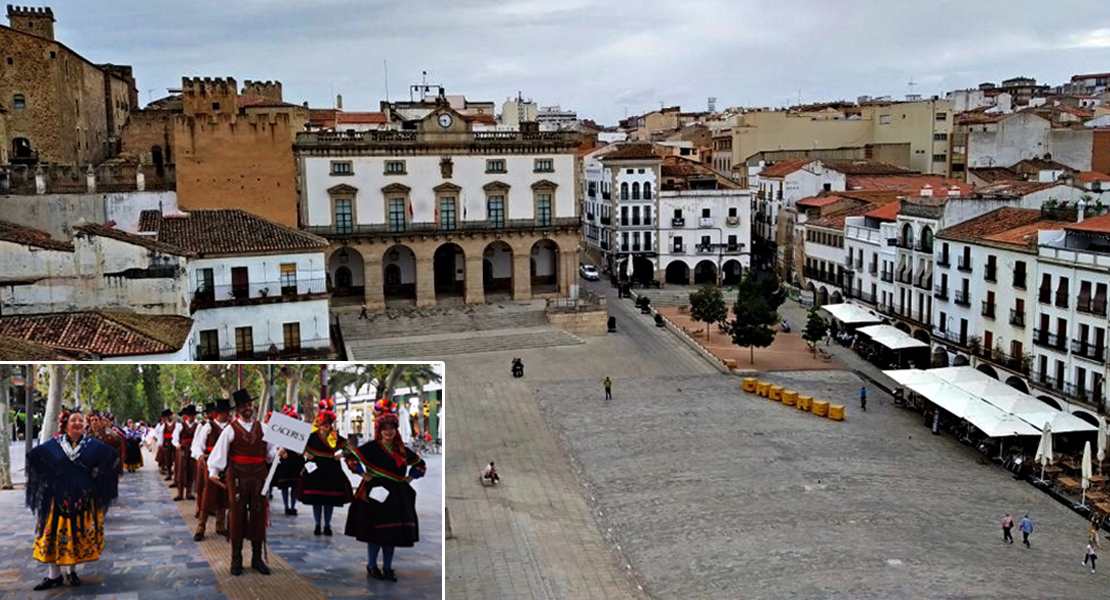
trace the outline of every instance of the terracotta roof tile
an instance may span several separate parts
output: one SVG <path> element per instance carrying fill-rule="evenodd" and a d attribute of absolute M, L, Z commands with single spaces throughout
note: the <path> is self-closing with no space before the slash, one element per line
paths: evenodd
<path fill-rule="evenodd" d="M 969 169 L 970 173 L 990 184 L 1002 181 L 1017 181 L 1021 180 L 1021 176 L 1016 172 L 1004 167 L 983 167 L 981 168 L 973 168 Z"/>
<path fill-rule="evenodd" d="M 796 206 L 813 208 L 817 208 L 830 205 L 845 199 L 841 196 L 835 195 L 826 195 L 824 196 L 816 196 L 804 198 L 795 202 Z"/>
<path fill-rule="evenodd" d="M 615 145 L 614 149 L 606 154 L 602 159 L 603 161 L 614 160 L 640 160 L 657 159 L 660 157 L 653 151 L 653 145 L 649 143 L 620 143 Z"/>
<path fill-rule="evenodd" d="M 928 184 L 936 195 L 946 194 L 950 188 L 957 187 L 965 194 L 970 194 L 974 188 L 969 184 L 935 175 L 913 175 L 911 176 L 849 176 L 847 180 L 847 186 L 849 190 L 875 190 L 898 191 L 910 195 L 916 194 Z"/>
<path fill-rule="evenodd" d="M 72 252 L 74 248 L 72 243 L 55 240 L 46 232 L 10 222 L 0 221 L 0 241 L 6 241 L 18 244 L 52 250 Z"/>
<path fill-rule="evenodd" d="M 491 125 L 496 125 L 497 123 L 495 116 L 490 114 L 464 114 L 462 116 L 464 120 L 474 123 L 481 123 Z"/>
<path fill-rule="evenodd" d="M 336 124 L 384 124 L 387 122 L 385 113 L 379 112 L 344 112 L 338 111 L 335 116 Z"/>
<path fill-rule="evenodd" d="M 164 216 L 156 210 L 142 211 L 138 230 L 156 232 L 157 241 L 201 255 L 238 254 L 242 253 L 322 250 L 328 246 L 327 240 L 317 236 L 272 222 L 238 209 L 193 210 L 182 216 Z"/>
<path fill-rule="evenodd" d="M 195 256 L 196 253 L 162 242 L 151 236 L 139 235 L 123 231 L 107 225 L 88 223 L 75 226 L 74 229 L 90 235 L 107 237 L 127 243 L 144 247 L 157 252 L 183 256 Z"/>
<path fill-rule="evenodd" d="M 1069 231 L 1076 231 L 1096 233 L 1110 233 L 1110 213 L 1086 219 L 1080 223 L 1071 223 L 1064 228 Z"/>
<path fill-rule="evenodd" d="M 146 315 L 97 311 L 41 315 L 0 317 L 0 336 L 13 337 L 51 348 L 62 353 L 88 358 L 165 354 L 178 352 L 187 343 L 193 324 L 192 318 L 173 315 Z"/>
<path fill-rule="evenodd" d="M 1025 247 L 1029 245 L 1024 236 L 1029 235 L 1030 227 L 1034 231 L 1041 229 L 1060 229 L 1064 222 L 1044 218 L 1039 209 L 1032 209 L 1005 207 L 942 230 L 937 233 L 935 237 L 973 243 L 989 240 Z"/>
<path fill-rule="evenodd" d="M 14 361 L 18 362 L 66 360 L 64 355 L 44 345 L 34 343 L 22 339 L 4 336 L 0 336 L 0 361 Z"/>
<path fill-rule="evenodd" d="M 1084 171 L 1086 172 L 1081 172 L 1076 175 L 1076 179 L 1086 183 L 1098 181 L 1099 182 L 1110 182 L 1110 175 L 1093 171 Z"/>
<path fill-rule="evenodd" d="M 789 159 L 777 162 L 762 169 L 758 174 L 760 178 L 766 178 L 783 177 L 792 173 L 815 161 L 815 159 Z"/>
<path fill-rule="evenodd" d="M 871 209 L 865 213 L 865 216 L 879 220 L 891 222 L 897 221 L 897 216 L 901 207 L 900 202 L 894 201 Z"/>
<path fill-rule="evenodd" d="M 980 187 L 975 190 L 975 194 L 992 195 L 1012 195 L 1023 196 L 1064 184 L 1057 182 L 1015 181 L 1003 181 L 991 185 Z"/>
<path fill-rule="evenodd" d="M 887 163 L 871 160 L 831 160 L 822 162 L 826 167 L 846 175 L 873 176 L 889 176 L 918 174 L 914 170 Z"/>
<path fill-rule="evenodd" d="M 1061 163 L 1052 160 L 1036 159 L 1025 159 L 1016 163 L 1010 167 L 1013 171 L 1022 167 L 1028 167 L 1037 170 L 1047 170 L 1071 172 L 1075 172 L 1075 170 Z"/>

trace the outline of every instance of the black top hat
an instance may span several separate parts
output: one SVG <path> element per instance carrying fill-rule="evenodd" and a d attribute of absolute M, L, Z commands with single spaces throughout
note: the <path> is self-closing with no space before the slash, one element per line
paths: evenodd
<path fill-rule="evenodd" d="M 181 415 L 196 416 L 197 410 L 195 405 L 188 405 L 181 410 L 179 414 Z"/>
<path fill-rule="evenodd" d="M 256 400 L 251 397 L 246 389 L 241 389 L 234 392 L 232 399 L 234 402 L 235 408 L 245 404 L 251 404 Z"/>
<path fill-rule="evenodd" d="M 204 407 L 204 411 L 206 414 L 210 414 L 215 411 L 215 403 L 213 402 L 207 402 Z"/>
<path fill-rule="evenodd" d="M 215 401 L 213 410 L 219 412 L 230 412 L 232 408 L 230 400 L 225 398 L 219 398 L 215 400 Z"/>
<path fill-rule="evenodd" d="M 166 409 L 162 411 L 161 416 L 164 417 L 172 417 L 174 413 L 173 412 L 173 411 L 169 409 Z"/>

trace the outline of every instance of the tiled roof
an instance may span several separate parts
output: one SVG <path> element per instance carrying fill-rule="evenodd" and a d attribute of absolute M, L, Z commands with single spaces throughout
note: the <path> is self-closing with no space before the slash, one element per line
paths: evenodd
<path fill-rule="evenodd" d="M 1025 159 L 1013 165 L 1009 168 L 1015 170 L 1021 167 L 1029 167 L 1038 170 L 1055 170 L 1070 172 L 1075 172 L 1075 170 L 1061 163 L 1052 160 L 1036 159 Z"/>
<path fill-rule="evenodd" d="M 385 113 L 379 112 L 340 112 L 336 112 L 335 119 L 338 124 L 384 124 L 387 122 Z"/>
<path fill-rule="evenodd" d="M 815 159 L 790 159 L 780 161 L 762 169 L 759 173 L 759 178 L 783 177 L 792 173 L 815 161 Z"/>
<path fill-rule="evenodd" d="M 180 350 L 188 340 L 194 321 L 187 317 L 172 315 L 141 315 L 137 314 L 96 311 L 42 315 L 0 317 L 0 336 L 13 337 L 51 348 L 64 354 L 85 357 L 115 357 L 172 353 Z"/>
<path fill-rule="evenodd" d="M 935 175 L 914 175 L 912 176 L 849 176 L 847 180 L 847 186 L 849 190 L 876 190 L 897 191 L 912 195 L 918 194 L 927 184 L 932 188 L 934 194 L 945 194 L 951 187 L 958 187 L 962 193 L 969 194 L 974 188 L 969 184 Z"/>
<path fill-rule="evenodd" d="M 843 230 L 847 217 L 865 215 L 873 208 L 872 204 L 871 205 L 857 206 L 847 210 L 841 210 L 836 213 L 824 216 L 807 222 L 806 226 L 818 227 L 839 230 Z"/>
<path fill-rule="evenodd" d="M 1021 176 L 1010 169 L 1002 167 L 985 167 L 981 168 L 970 168 L 969 172 L 979 178 L 989 183 L 993 183 L 1003 181 L 1012 181 L 1021 180 Z"/>
<path fill-rule="evenodd" d="M 182 216 L 164 216 L 157 210 L 142 211 L 138 230 L 156 232 L 158 241 L 201 255 L 237 254 L 257 252 L 269 252 L 321 250 L 328 246 L 327 240 L 317 236 L 272 222 L 238 209 L 193 210 Z"/>
<path fill-rule="evenodd" d="M 1057 182 L 1013 181 L 1003 181 L 987 186 L 980 187 L 975 190 L 976 194 L 991 195 L 1011 195 L 1022 196 L 1026 195 L 1061 185 L 1064 185 Z"/>
<path fill-rule="evenodd" d="M 897 216 L 900 210 L 901 206 L 900 202 L 893 201 L 871 209 L 865 213 L 865 216 L 879 220 L 893 222 L 897 220 Z"/>
<path fill-rule="evenodd" d="M 474 123 L 479 123 L 491 125 L 495 125 L 498 124 L 494 115 L 486 114 L 465 114 L 463 116 L 464 120 Z"/>
<path fill-rule="evenodd" d="M 195 253 L 160 241 L 154 237 L 139 235 L 123 231 L 107 225 L 87 223 L 73 227 L 77 230 L 92 235 L 107 237 L 127 243 L 144 247 L 157 252 L 183 256 L 195 256 Z"/>
<path fill-rule="evenodd" d="M 0 241 L 6 241 L 18 244 L 52 250 L 73 252 L 74 248 L 72 243 L 55 240 L 46 232 L 10 222 L 0 221 Z"/>
<path fill-rule="evenodd" d="M 615 145 L 614 149 L 605 155 L 602 159 L 603 161 L 614 160 L 638 160 L 657 159 L 660 157 L 653 150 L 653 145 L 648 143 L 620 143 Z"/>
<path fill-rule="evenodd" d="M 975 243 L 1012 230 L 1029 226 L 1042 221 L 1050 222 L 1043 218 L 1040 209 L 1032 209 L 1005 207 L 942 230 L 937 233 L 936 237 L 946 239 Z M 1003 241 L 1013 236 L 1003 236 Z M 1025 242 L 1016 245 L 1027 246 Z M 1012 240 L 1006 243 L 1014 244 Z"/>
<path fill-rule="evenodd" d="M 705 178 L 712 177 L 717 179 L 719 189 L 741 189 L 740 184 L 724 173 L 718 172 L 709 165 L 680 155 L 668 155 L 662 157 L 661 170 L 661 176 L 678 178 L 699 177 Z"/>
<path fill-rule="evenodd" d="M 262 95 L 252 94 L 240 94 L 238 97 L 238 104 L 239 108 L 285 107 L 291 108 L 294 107 L 299 107 L 298 105 L 272 99 Z"/>
<path fill-rule="evenodd" d="M 1073 223 L 1066 226 L 1065 229 L 1071 231 L 1076 231 L 1098 233 L 1110 233 L 1110 213 L 1086 219 L 1079 223 Z"/>
<path fill-rule="evenodd" d="M 822 162 L 826 167 L 846 175 L 875 176 L 911 175 L 918 173 L 913 170 L 895 165 L 871 160 L 833 160 Z"/>
<path fill-rule="evenodd" d="M 1076 179 L 1086 183 L 1098 181 L 1099 182 L 1110 182 L 1110 175 L 1093 171 L 1084 171 L 1086 172 L 1081 172 L 1076 175 Z"/>
<path fill-rule="evenodd" d="M 66 360 L 65 356 L 49 347 L 13 337 L 0 336 L 0 361 L 15 361 L 20 362 Z"/>
<path fill-rule="evenodd" d="M 1030 247 L 1038 238 L 1038 233 L 1043 230 L 1062 230 L 1066 224 L 1066 222 L 1047 219 L 1043 219 L 1033 223 L 986 236 L 983 239 L 990 241 L 1024 247 Z"/>
<path fill-rule="evenodd" d="M 833 204 L 844 199 L 843 197 L 836 195 L 827 195 L 823 196 L 814 196 L 801 199 L 795 202 L 796 206 L 816 208 Z"/>

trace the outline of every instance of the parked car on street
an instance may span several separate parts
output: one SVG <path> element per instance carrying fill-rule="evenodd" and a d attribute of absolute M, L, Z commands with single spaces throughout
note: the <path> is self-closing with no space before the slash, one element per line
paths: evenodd
<path fill-rule="evenodd" d="M 580 266 L 580 273 L 583 278 L 587 280 L 596 281 L 600 279 L 600 274 L 597 269 L 597 268 L 592 265 L 584 264 Z"/>

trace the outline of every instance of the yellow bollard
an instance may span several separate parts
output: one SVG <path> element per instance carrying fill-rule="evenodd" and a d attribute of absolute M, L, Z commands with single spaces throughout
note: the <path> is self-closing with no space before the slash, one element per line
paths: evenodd
<path fill-rule="evenodd" d="M 812 404 L 812 413 L 817 416 L 824 417 L 828 414 L 829 405 L 829 401 L 818 400 L 814 400 Z"/>
<path fill-rule="evenodd" d="M 763 382 L 757 382 L 757 387 L 756 391 L 757 395 L 764 397 L 768 397 L 769 390 L 770 384 Z"/>
<path fill-rule="evenodd" d="M 742 390 L 749 393 L 756 393 L 757 383 L 758 383 L 756 378 L 748 377 L 742 379 Z"/>
<path fill-rule="evenodd" d="M 794 391 L 784 390 L 781 395 L 782 397 L 782 402 L 784 405 L 792 407 L 796 405 L 798 398 L 798 393 Z"/>
<path fill-rule="evenodd" d="M 797 399 L 797 409 L 809 412 L 812 408 L 813 398 L 809 396 L 803 396 L 799 395 Z"/>
<path fill-rule="evenodd" d="M 844 420 L 845 409 L 844 405 L 835 404 L 828 407 L 828 419 L 836 421 L 840 421 Z"/>
<path fill-rule="evenodd" d="M 781 386 L 773 385 L 769 389 L 769 399 L 775 401 L 781 401 L 782 397 L 783 388 Z"/>

